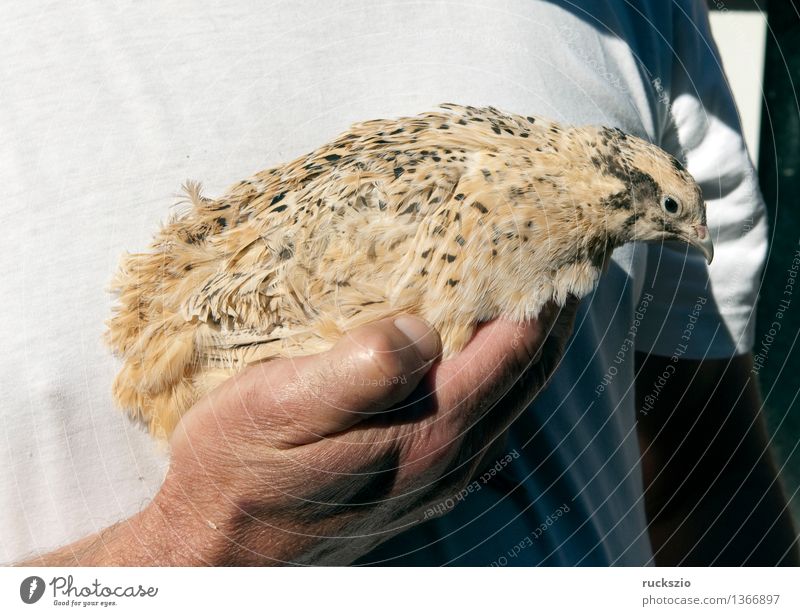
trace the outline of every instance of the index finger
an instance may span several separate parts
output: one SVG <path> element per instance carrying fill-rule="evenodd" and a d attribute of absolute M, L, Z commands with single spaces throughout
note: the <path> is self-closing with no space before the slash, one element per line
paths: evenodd
<path fill-rule="evenodd" d="M 537 319 L 515 322 L 502 318 L 481 324 L 467 346 L 454 357 L 435 366 L 426 378 L 427 384 L 436 397 L 440 412 L 448 416 L 438 418 L 464 426 L 472 423 L 516 385 L 522 394 L 532 398 L 555 366 L 555 360 L 569 332 L 578 302 L 571 297 L 563 308 L 552 302 L 545 306 Z M 543 356 L 547 358 L 546 364 L 529 379 L 521 379 Z"/>

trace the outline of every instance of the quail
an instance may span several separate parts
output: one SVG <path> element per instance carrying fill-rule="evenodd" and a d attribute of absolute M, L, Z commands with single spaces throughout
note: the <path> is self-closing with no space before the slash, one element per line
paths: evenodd
<path fill-rule="evenodd" d="M 478 323 L 500 317 L 521 321 L 536 317 L 548 301 L 563 305 L 569 296 L 583 297 L 595 287 L 610 251 L 626 242 L 680 240 L 700 249 L 710 263 L 713 252 L 701 190 L 679 161 L 656 146 L 616 128 L 563 125 L 540 117 L 509 114 L 496 109 L 447 104 L 418 116 L 364 121 L 311 153 L 238 182 L 217 200 L 203 196 L 199 183 L 185 185 L 185 208 L 158 231 L 148 251 L 124 256 L 111 288 L 118 298 L 105 337 L 123 363 L 112 388 L 115 401 L 158 436 L 165 437 L 198 398 L 247 365 L 272 358 L 312 354 L 329 348 L 350 328 L 400 313 L 418 315 L 440 332 L 444 359 L 465 346 Z"/>

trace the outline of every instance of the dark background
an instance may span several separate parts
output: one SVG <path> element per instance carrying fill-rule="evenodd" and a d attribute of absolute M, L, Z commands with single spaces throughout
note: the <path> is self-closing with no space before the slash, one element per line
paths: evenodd
<path fill-rule="evenodd" d="M 769 255 L 761 286 L 754 353 L 759 353 L 778 311 L 779 301 L 787 297 L 784 293 L 787 277 L 800 242 L 800 110 L 797 88 L 800 77 L 800 5 L 796 0 L 773 0 L 769 2 L 750 0 L 733 1 L 711 0 L 708 5 L 713 9 L 721 6 L 730 10 L 766 10 L 768 22 L 766 42 L 760 149 L 758 164 L 761 188 L 767 205 L 770 227 L 770 242 Z M 771 343 L 759 376 L 765 407 L 765 412 L 784 486 L 796 519 L 800 523 L 800 406 L 800 350 L 797 345 L 800 328 L 800 279 L 799 275 L 789 305 L 783 314 L 780 331 Z"/>

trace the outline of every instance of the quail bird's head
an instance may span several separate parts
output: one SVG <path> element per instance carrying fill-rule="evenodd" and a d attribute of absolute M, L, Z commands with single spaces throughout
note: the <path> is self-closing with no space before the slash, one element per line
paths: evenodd
<path fill-rule="evenodd" d="M 617 242 L 638 241 L 681 241 L 699 249 L 710 264 L 714 254 L 713 245 L 706 222 L 706 207 L 700 187 L 676 158 L 648 142 L 615 129 L 601 128 L 594 133 L 593 142 L 601 144 L 592 156 L 592 163 L 603 173 L 614 177 L 623 183 L 625 189 L 606 198 L 604 204 L 611 217 L 610 223 L 619 222 Z"/>

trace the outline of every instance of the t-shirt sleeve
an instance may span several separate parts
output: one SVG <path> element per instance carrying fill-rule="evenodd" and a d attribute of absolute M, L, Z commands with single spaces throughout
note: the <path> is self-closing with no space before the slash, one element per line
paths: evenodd
<path fill-rule="evenodd" d="M 681 160 L 700 185 L 707 204 L 708 224 L 715 247 L 714 261 L 709 267 L 700 253 L 681 244 L 649 245 L 643 292 L 653 295 L 636 339 L 637 350 L 658 355 L 688 358 L 723 358 L 749 352 L 753 346 L 756 302 L 767 246 L 767 224 L 765 208 L 754 169 L 745 145 L 737 112 L 710 29 L 704 2 L 682 2 L 675 5 L 672 70 L 668 84 L 663 80 L 658 82 L 662 122 L 661 145 Z"/>

